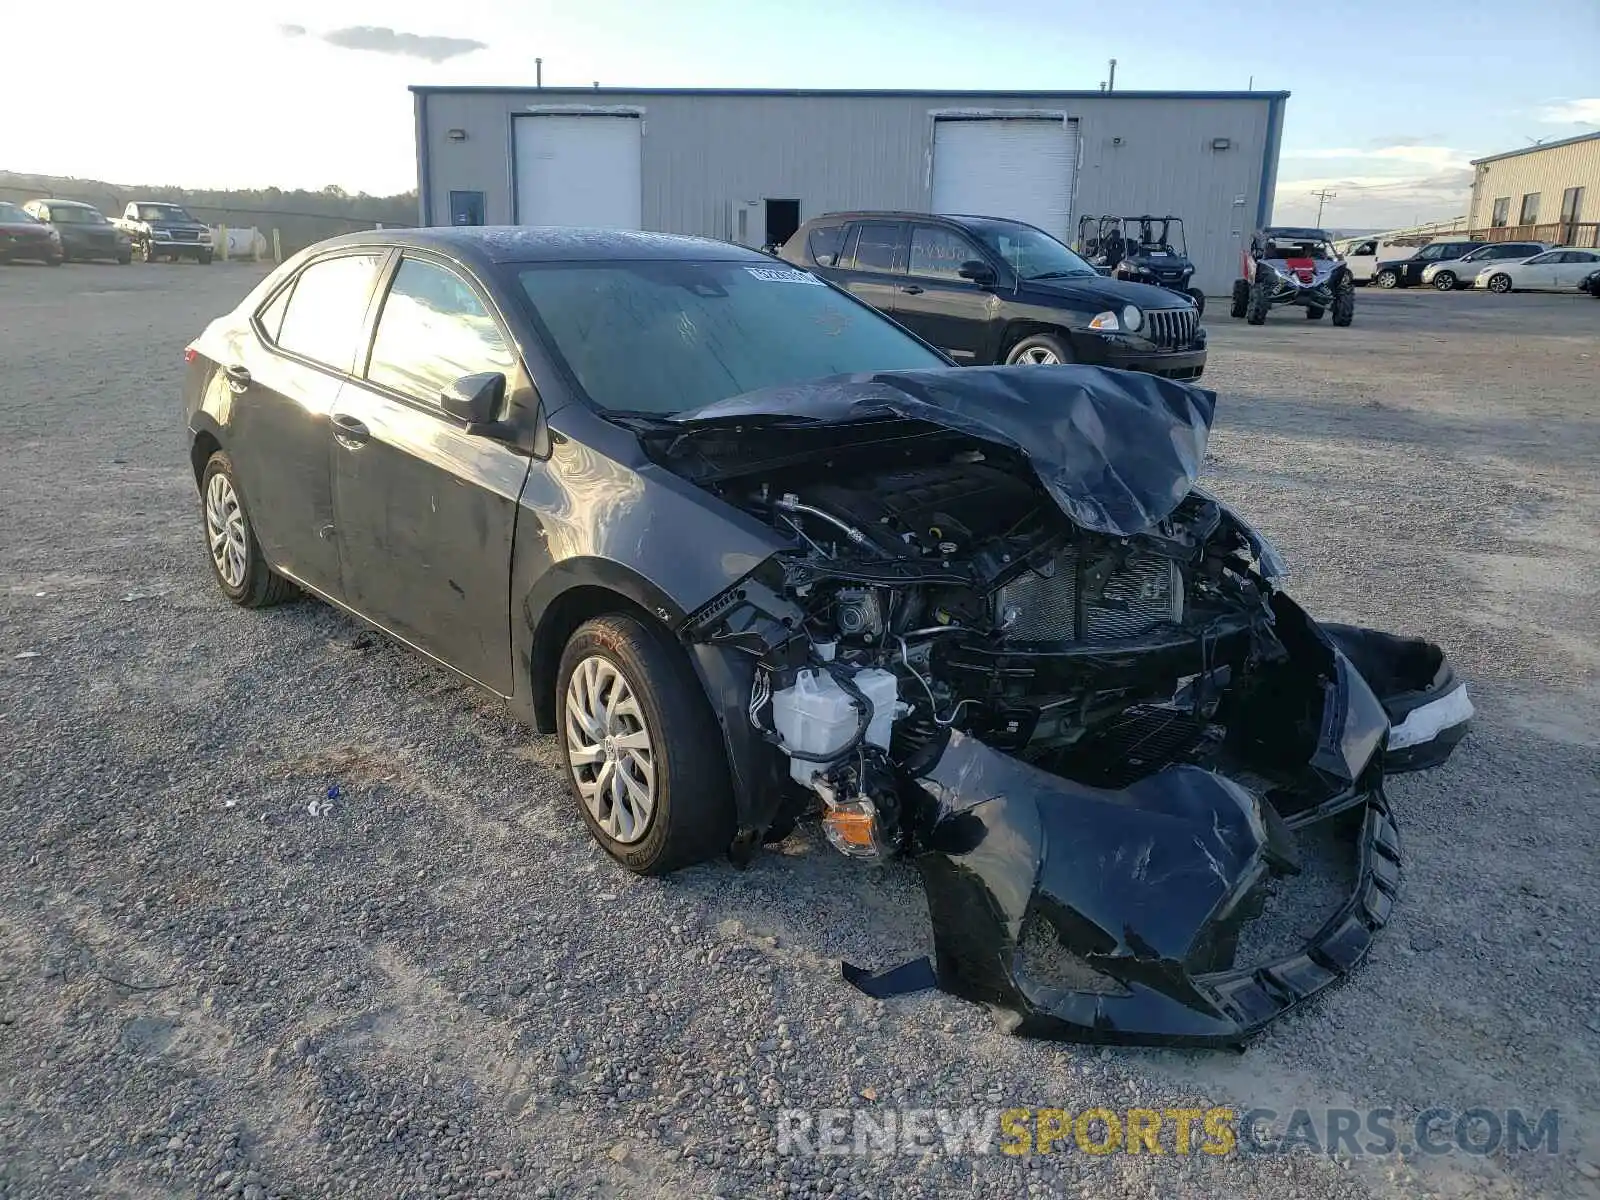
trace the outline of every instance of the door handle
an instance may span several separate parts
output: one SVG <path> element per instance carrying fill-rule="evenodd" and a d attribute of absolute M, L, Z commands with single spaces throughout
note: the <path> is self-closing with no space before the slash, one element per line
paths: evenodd
<path fill-rule="evenodd" d="M 252 382 L 252 377 L 248 369 L 240 365 L 234 364 L 225 367 L 223 372 L 228 382 L 230 389 L 236 393 L 242 393 L 249 388 Z"/>
<path fill-rule="evenodd" d="M 362 421 L 345 414 L 335 414 L 332 418 L 335 439 L 346 448 L 355 449 L 366 443 L 370 437 L 370 430 Z"/>
<path fill-rule="evenodd" d="M 919 295 L 925 291 L 921 286 L 915 285 L 909 285 L 901 288 L 902 294 L 913 295 Z"/>

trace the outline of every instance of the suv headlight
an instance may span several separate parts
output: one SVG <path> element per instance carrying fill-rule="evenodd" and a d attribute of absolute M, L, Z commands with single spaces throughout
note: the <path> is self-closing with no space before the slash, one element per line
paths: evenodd
<path fill-rule="evenodd" d="M 1088 326 L 1091 330 L 1106 332 L 1113 332 L 1120 331 L 1121 327 L 1116 312 L 1106 311 L 1095 316 L 1089 321 Z"/>
<path fill-rule="evenodd" d="M 1129 331 L 1137 331 L 1142 327 L 1143 318 L 1141 310 L 1133 305 L 1128 305 L 1122 310 L 1121 317 L 1123 327 Z"/>

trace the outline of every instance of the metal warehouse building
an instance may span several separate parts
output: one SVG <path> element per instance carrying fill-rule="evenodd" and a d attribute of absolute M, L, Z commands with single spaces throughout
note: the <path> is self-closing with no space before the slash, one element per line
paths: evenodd
<path fill-rule="evenodd" d="M 1220 293 L 1235 279 L 1240 239 L 1270 218 L 1287 92 L 923 92 L 414 87 L 421 217 L 424 224 L 550 224 L 632 228 L 708 236 L 756 247 L 786 239 L 800 221 L 835 210 L 880 209 L 986 214 L 1024 219 L 1072 243 L 1079 214 L 1173 214 L 1183 217 L 1200 287 Z"/>
<path fill-rule="evenodd" d="M 1468 225 L 1472 230 L 1505 229 L 1507 239 L 1535 239 L 1564 244 L 1595 245 L 1600 219 L 1600 131 L 1472 160 L 1475 172 Z"/>

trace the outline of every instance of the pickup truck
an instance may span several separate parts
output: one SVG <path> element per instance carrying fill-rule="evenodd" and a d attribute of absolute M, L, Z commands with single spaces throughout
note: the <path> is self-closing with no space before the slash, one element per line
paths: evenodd
<path fill-rule="evenodd" d="M 164 258 L 175 260 L 185 257 L 192 258 L 203 264 L 210 264 L 213 258 L 213 243 L 210 229 L 181 206 L 173 203 L 132 201 L 127 204 L 121 218 L 112 218 L 112 224 L 130 236 L 135 254 L 147 262 L 154 262 Z"/>

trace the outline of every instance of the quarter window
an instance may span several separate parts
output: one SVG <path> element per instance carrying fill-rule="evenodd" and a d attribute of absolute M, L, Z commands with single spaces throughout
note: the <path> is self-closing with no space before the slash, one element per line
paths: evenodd
<path fill-rule="evenodd" d="M 315 262 L 300 273 L 288 298 L 277 334 L 277 343 L 282 348 L 341 371 L 351 371 L 379 261 L 378 255 L 366 253 L 347 255 Z"/>
<path fill-rule="evenodd" d="M 481 373 L 513 374 L 514 357 L 497 324 L 474 290 L 455 272 L 423 259 L 403 259 L 379 316 L 367 379 L 416 399 L 436 404 L 447 385 L 465 376 Z"/>
<path fill-rule="evenodd" d="M 915 226 L 911 237 L 909 274 L 925 277 L 959 280 L 959 268 L 964 262 L 982 259 L 980 253 L 964 238 L 944 228 L 929 226 Z"/>
<path fill-rule="evenodd" d="M 838 225 L 814 227 L 809 233 L 807 239 L 807 252 L 812 261 L 823 267 L 832 267 L 837 264 L 844 239 L 845 227 Z"/>
<path fill-rule="evenodd" d="M 859 271 L 874 271 L 886 273 L 897 273 L 905 270 L 901 246 L 901 226 L 894 223 L 878 223 L 870 222 L 858 225 L 852 241 L 853 248 L 850 262 L 843 264 Z"/>

